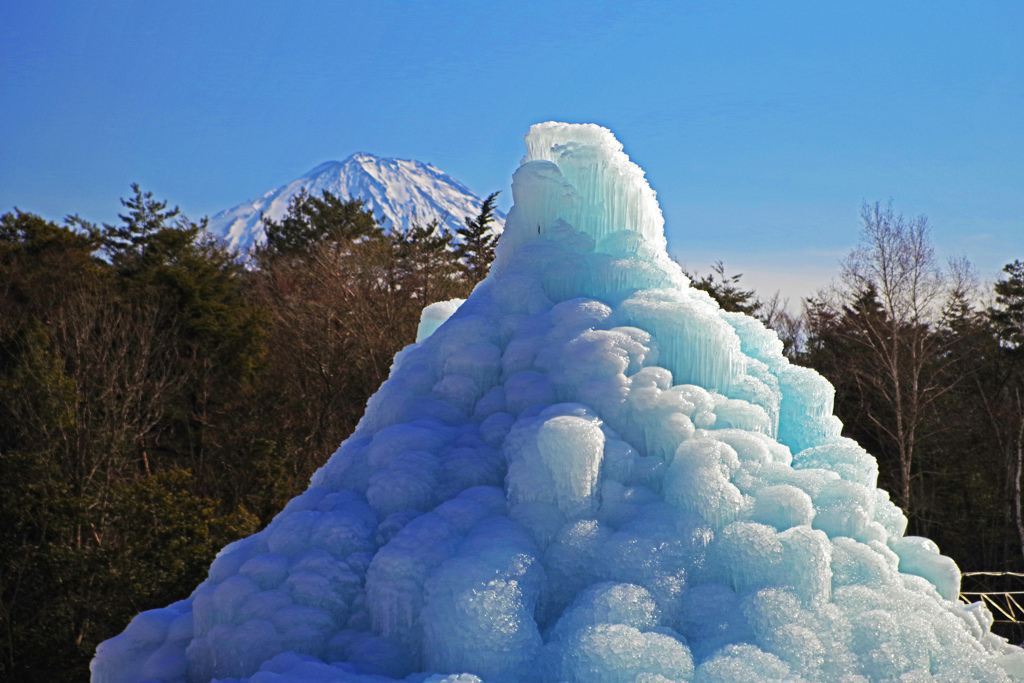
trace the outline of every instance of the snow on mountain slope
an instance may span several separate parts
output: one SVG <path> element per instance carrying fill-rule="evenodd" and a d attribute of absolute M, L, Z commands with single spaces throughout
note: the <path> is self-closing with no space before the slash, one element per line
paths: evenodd
<path fill-rule="evenodd" d="M 355 197 L 364 199 L 377 218 L 388 228 L 398 225 L 425 224 L 436 218 L 453 231 L 464 224 L 464 217 L 476 217 L 483 199 L 436 167 L 418 161 L 378 157 L 368 153 L 356 153 L 342 161 L 325 162 L 304 175 L 257 198 L 216 214 L 210 219 L 209 230 L 226 241 L 231 247 L 244 250 L 265 238 L 260 218 L 261 212 L 273 220 L 279 220 L 286 212 L 291 198 L 304 189 L 310 194 L 318 196 L 325 190 L 343 198 Z M 497 212 L 496 225 L 499 230 L 504 225 L 505 213 Z"/>

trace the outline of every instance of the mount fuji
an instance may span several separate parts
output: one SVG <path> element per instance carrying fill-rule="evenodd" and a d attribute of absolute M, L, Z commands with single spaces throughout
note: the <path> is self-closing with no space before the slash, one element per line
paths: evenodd
<path fill-rule="evenodd" d="M 360 198 L 386 228 L 415 224 L 424 225 L 435 219 L 451 231 L 464 226 L 464 218 L 476 217 L 483 200 L 464 185 L 434 166 L 418 161 L 379 157 L 368 153 L 355 153 L 343 161 L 327 161 L 296 179 L 256 198 L 215 214 L 209 221 L 209 229 L 215 235 L 225 240 L 231 248 L 245 250 L 266 238 L 260 220 L 261 214 L 278 221 L 287 211 L 291 199 L 304 189 L 310 194 L 318 196 L 325 190 L 343 198 Z M 505 213 L 496 210 L 496 232 L 504 227 Z"/>

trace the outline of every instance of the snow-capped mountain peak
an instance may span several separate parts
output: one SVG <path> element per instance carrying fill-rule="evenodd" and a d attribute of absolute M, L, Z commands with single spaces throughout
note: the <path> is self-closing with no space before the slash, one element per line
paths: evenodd
<path fill-rule="evenodd" d="M 261 213 L 273 220 L 279 220 L 286 212 L 291 199 L 304 189 L 310 194 L 318 196 L 326 190 L 342 198 L 362 198 L 386 228 L 413 224 L 424 225 L 436 219 L 452 231 L 464 225 L 464 219 L 479 214 L 482 198 L 436 167 L 419 161 L 379 157 L 365 152 L 358 152 L 341 161 L 329 161 L 321 164 L 302 176 L 257 198 L 216 214 L 210 219 L 209 230 L 226 241 L 231 247 L 244 250 L 265 238 L 260 218 Z M 504 224 L 505 214 L 496 210 L 495 230 L 500 231 Z"/>

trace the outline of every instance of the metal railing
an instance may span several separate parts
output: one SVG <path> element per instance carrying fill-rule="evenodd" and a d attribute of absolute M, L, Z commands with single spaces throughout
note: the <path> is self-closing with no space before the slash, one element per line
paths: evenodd
<path fill-rule="evenodd" d="M 960 599 L 967 603 L 980 601 L 987 606 L 995 618 L 995 623 L 1020 625 L 1024 623 L 1024 590 L 1012 591 L 1000 591 L 984 590 L 982 591 L 961 591 Z M 1024 573 L 1012 572 L 963 572 L 962 577 L 1008 577 L 1020 579 L 1024 579 Z"/>

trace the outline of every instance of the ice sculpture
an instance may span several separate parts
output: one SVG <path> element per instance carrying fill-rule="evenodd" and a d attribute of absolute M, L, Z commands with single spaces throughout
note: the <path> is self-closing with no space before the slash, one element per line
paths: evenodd
<path fill-rule="evenodd" d="M 390 378 L 370 401 L 360 426 L 266 530 L 224 548 L 191 598 L 138 616 L 123 634 L 100 645 L 91 669 L 96 683 L 247 681 L 258 683 L 350 681 L 469 682 L 862 681 L 1005 681 L 1024 676 L 1024 652 L 990 633 L 991 616 L 983 606 L 958 603 L 959 571 L 928 539 L 904 537 L 906 518 L 876 486 L 877 463 L 855 443 L 840 436 L 829 384 L 816 373 L 787 363 L 776 335 L 748 316 L 724 312 L 666 256 L 661 213 L 649 185 L 609 131 L 598 126 L 549 123 L 534 126 L 527 137 L 528 156 L 513 177 L 514 204 L 490 274 L 464 303 L 433 306 L 424 314 L 420 340 L 397 355 Z"/>

